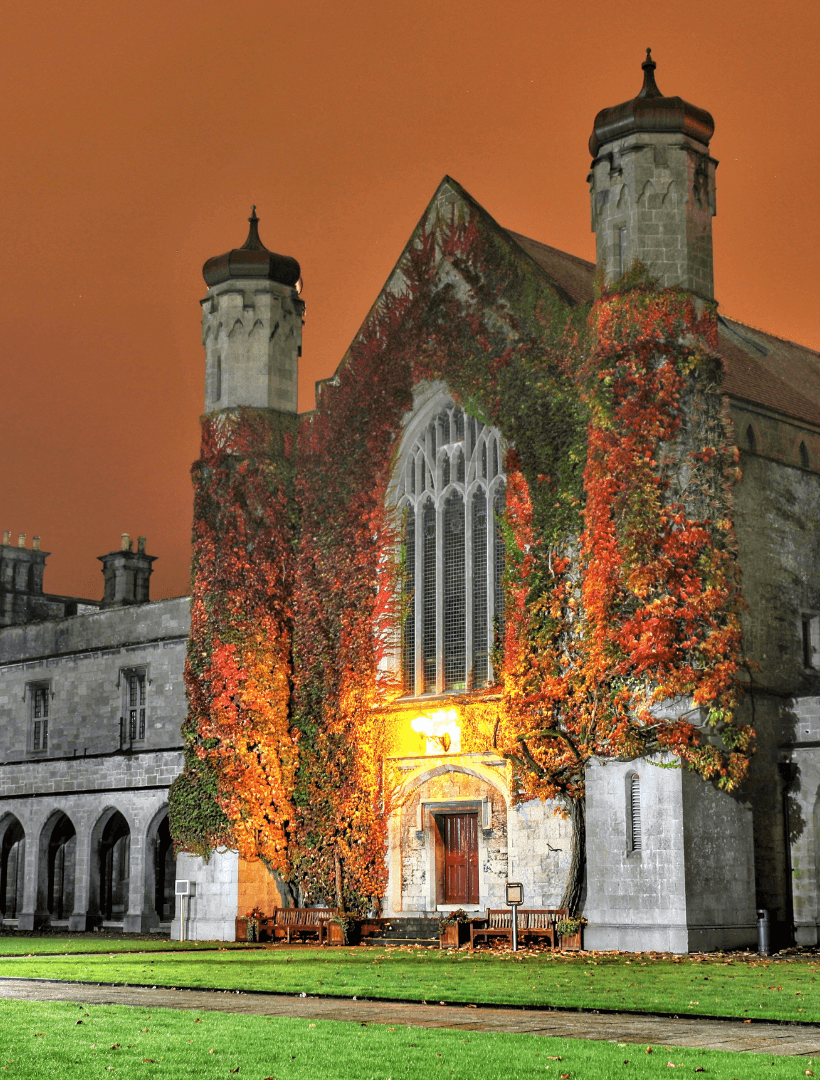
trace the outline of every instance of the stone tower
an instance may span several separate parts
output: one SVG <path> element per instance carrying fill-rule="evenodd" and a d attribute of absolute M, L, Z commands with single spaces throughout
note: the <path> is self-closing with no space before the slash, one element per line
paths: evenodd
<path fill-rule="evenodd" d="M 615 282 L 634 262 L 643 263 L 661 287 L 681 287 L 709 300 L 714 296 L 711 218 L 715 215 L 715 161 L 709 154 L 709 141 L 715 129 L 711 114 L 676 97 L 663 97 L 655 82 L 655 63 L 648 48 L 642 89 L 636 98 L 598 113 L 588 145 L 593 158 L 590 175 L 592 229 L 597 235 L 597 263 L 607 283 Z"/>
<path fill-rule="evenodd" d="M 295 414 L 297 408 L 297 367 L 300 354 L 304 304 L 299 298 L 300 268 L 295 259 L 270 252 L 259 239 L 257 215 L 253 206 L 248 237 L 243 247 L 208 260 L 203 267 L 203 275 L 209 288 L 202 305 L 203 319 L 203 343 L 206 355 L 205 414 L 246 405 Z"/>

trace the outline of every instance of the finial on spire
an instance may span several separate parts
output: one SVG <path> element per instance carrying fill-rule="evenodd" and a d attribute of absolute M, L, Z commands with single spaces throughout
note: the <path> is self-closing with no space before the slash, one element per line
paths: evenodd
<path fill-rule="evenodd" d="M 256 214 L 256 206 L 253 204 L 251 216 L 248 219 L 250 227 L 247 240 L 243 246 L 243 250 L 266 250 L 260 239 L 258 232 L 258 223 L 259 219 Z"/>
<path fill-rule="evenodd" d="M 651 48 L 646 48 L 646 58 L 642 64 L 642 68 L 644 72 L 644 80 L 642 88 L 638 96 L 639 98 L 654 97 L 661 97 L 662 95 L 655 81 L 654 72 L 657 66 L 651 55 Z"/>

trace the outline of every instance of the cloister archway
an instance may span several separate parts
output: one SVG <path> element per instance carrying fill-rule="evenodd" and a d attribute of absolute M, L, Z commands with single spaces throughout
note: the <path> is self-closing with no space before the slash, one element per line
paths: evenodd
<path fill-rule="evenodd" d="M 63 921 L 68 919 L 73 912 L 74 904 L 77 839 L 73 822 L 64 812 L 55 811 L 46 822 L 40 834 L 38 865 L 38 911 L 49 916 L 49 921 Z"/>
<path fill-rule="evenodd" d="M 13 815 L 9 815 L 0 827 L 1 838 L 0 843 L 0 919 L 12 920 L 17 918 L 23 904 L 25 857 L 25 833 L 18 819 Z"/>
<path fill-rule="evenodd" d="M 165 805 L 157 814 L 149 826 L 147 834 L 146 883 L 146 898 L 152 902 L 159 923 L 169 923 L 175 916 L 175 899 L 174 890 L 176 874 L 176 858 L 168 820 L 168 809 Z"/>

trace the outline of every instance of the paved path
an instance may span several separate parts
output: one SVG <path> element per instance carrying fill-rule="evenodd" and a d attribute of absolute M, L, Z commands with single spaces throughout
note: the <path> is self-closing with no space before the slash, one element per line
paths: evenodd
<path fill-rule="evenodd" d="M 808 1026 L 728 1020 L 675 1019 L 627 1014 L 603 1014 L 488 1007 L 435 1006 L 406 1003 L 216 991 L 155 989 L 4 978 L 0 979 L 0 998 L 162 1007 L 286 1017 L 445 1028 L 531 1034 L 663 1046 L 691 1047 L 781 1055 L 820 1055 L 820 1025 Z"/>

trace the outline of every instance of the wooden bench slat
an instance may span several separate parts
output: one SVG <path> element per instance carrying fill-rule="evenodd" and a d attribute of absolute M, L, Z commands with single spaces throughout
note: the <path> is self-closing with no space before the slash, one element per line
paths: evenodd
<path fill-rule="evenodd" d="M 558 937 L 556 928 L 558 923 L 568 916 L 568 909 L 529 909 L 523 908 L 518 910 L 517 925 L 519 938 L 523 937 L 544 938 L 548 939 L 552 948 L 556 947 Z M 479 937 L 488 941 L 493 937 L 506 937 L 512 941 L 512 912 L 510 908 L 498 909 L 487 908 L 485 919 L 471 922 L 471 948 Z"/>

